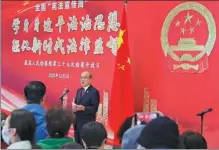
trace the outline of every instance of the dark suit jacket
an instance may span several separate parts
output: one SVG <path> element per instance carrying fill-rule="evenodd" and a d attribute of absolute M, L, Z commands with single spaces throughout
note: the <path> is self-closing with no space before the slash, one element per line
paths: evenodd
<path fill-rule="evenodd" d="M 82 92 L 83 88 L 78 89 L 76 96 L 75 102 L 77 105 L 81 105 L 85 106 L 85 111 L 79 111 L 75 113 L 76 115 L 75 129 L 78 130 L 80 130 L 83 126 L 85 124 L 89 122 L 97 120 L 96 119 L 96 113 L 98 110 L 100 99 L 99 91 L 91 85 L 90 85 L 86 91 L 85 92 L 83 96 L 82 97 Z"/>

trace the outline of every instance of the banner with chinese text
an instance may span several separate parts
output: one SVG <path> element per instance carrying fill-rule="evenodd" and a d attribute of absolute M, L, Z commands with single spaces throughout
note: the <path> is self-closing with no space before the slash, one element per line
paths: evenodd
<path fill-rule="evenodd" d="M 2 1 L 2 83 L 1 98 L 4 109 L 11 110 L 24 105 L 23 96 L 23 89 L 27 82 L 31 80 L 42 80 L 47 86 L 46 107 L 57 104 L 61 104 L 58 98 L 62 93 L 65 86 L 71 91 L 68 95 L 69 107 L 71 101 L 75 97 L 76 91 L 80 86 L 79 78 L 82 71 L 87 70 L 93 72 L 93 85 L 100 90 L 101 96 L 101 108 L 98 113 L 102 122 L 105 122 L 108 115 L 108 102 L 110 102 L 110 97 L 114 66 L 117 47 L 117 39 L 124 3 L 113 1 L 79 1 L 77 2 L 73 1 L 60 3 L 56 2 L 52 3 L 43 1 L 24 2 L 20 1 L 16 2 L 12 2 Z M 219 6 L 219 2 L 207 2 L 202 1 L 189 4 L 183 1 L 175 1 L 155 2 L 140 1 L 142 2 L 129 1 L 127 15 L 129 35 L 129 42 L 131 57 L 135 106 L 136 112 L 152 110 L 158 110 L 176 120 L 184 130 L 191 129 L 198 131 L 200 130 L 200 118 L 196 117 L 197 113 L 210 107 L 214 110 L 205 116 L 204 127 L 204 135 L 208 142 L 210 148 L 218 148 L 219 126 L 218 116 L 219 112 L 219 43 L 217 39 L 219 35 L 219 15 L 218 10 Z M 149 109 L 148 105 L 154 107 Z"/>
<path fill-rule="evenodd" d="M 29 2 L 25 1 L 11 2 L 4 1 L 2 5 L 3 14 L 2 33 L 3 36 L 2 41 L 2 73 L 3 100 L 10 100 L 5 102 L 5 109 L 12 109 L 23 106 L 25 104 L 22 97 L 25 84 L 31 80 L 42 80 L 46 85 L 48 89 L 45 104 L 48 107 L 61 104 L 58 98 L 62 93 L 66 86 L 69 90 L 67 107 L 71 107 L 72 100 L 74 99 L 77 89 L 80 88 L 80 74 L 85 70 L 91 71 L 93 75 L 93 84 L 100 92 L 101 98 L 101 102 L 99 110 L 99 120 L 107 125 L 108 105 L 109 95 L 111 87 L 112 78 L 112 74 L 114 67 L 114 62 L 117 51 L 117 46 L 118 32 L 120 28 L 120 24 L 121 14 L 123 10 L 124 2 L 92 2 L 80 0 L 81 1 L 37 1 Z M 11 96 L 16 97 L 16 99 L 9 97 Z"/>

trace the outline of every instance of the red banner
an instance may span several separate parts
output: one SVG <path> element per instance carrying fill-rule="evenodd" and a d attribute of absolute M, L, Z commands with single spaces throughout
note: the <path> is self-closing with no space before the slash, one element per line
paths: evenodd
<path fill-rule="evenodd" d="M 113 78 L 113 73 L 117 48 L 117 39 L 121 21 L 121 14 L 125 3 L 121 2 L 106 1 L 100 2 L 96 1 L 88 2 L 81 1 L 59 2 L 26 2 L 19 1 L 15 2 L 3 1 L 2 4 L 2 89 L 2 100 L 4 100 L 4 109 L 11 110 L 15 107 L 20 107 L 24 105 L 23 96 L 23 89 L 27 82 L 31 80 L 42 80 L 48 87 L 46 102 L 47 107 L 56 104 L 60 104 L 58 98 L 62 93 L 65 86 L 70 90 L 68 97 L 69 107 L 80 85 L 79 78 L 82 71 L 87 70 L 91 71 L 94 77 L 93 84 L 100 92 L 102 98 L 99 113 L 99 118 L 103 123 L 107 119 L 108 113 L 108 102 L 110 102 L 110 95 Z M 195 2 L 187 3 L 182 1 L 160 2 L 138 2 L 130 1 L 128 5 L 127 17 L 128 25 L 130 51 L 131 55 L 135 108 L 136 112 L 147 111 L 154 111 L 158 110 L 174 119 L 179 123 L 182 130 L 191 129 L 200 131 L 200 118 L 196 117 L 196 113 L 211 107 L 213 111 L 205 116 L 204 125 L 204 135 L 207 139 L 210 148 L 218 148 L 219 126 L 218 116 L 219 112 L 219 66 L 219 42 L 215 39 L 219 36 L 218 29 L 219 16 L 218 12 L 219 2 Z M 111 133 L 109 137 L 113 137 Z"/>
<path fill-rule="evenodd" d="M 71 103 L 75 96 L 77 90 L 80 86 L 80 73 L 85 70 L 91 71 L 93 75 L 93 84 L 100 91 L 101 99 L 98 115 L 98 120 L 108 125 L 108 108 L 109 94 L 111 89 L 112 75 L 117 48 L 117 40 L 120 27 L 121 14 L 123 11 L 123 2 L 103 2 L 71 1 L 56 1 L 52 2 L 48 1 L 26 2 L 27 1 L 10 2 L 4 1 L 2 5 L 3 16 L 2 23 L 2 51 L 2 85 L 17 92 L 18 96 L 23 93 L 23 89 L 26 83 L 31 80 L 42 80 L 47 86 L 47 95 L 45 103 L 48 107 L 52 105 L 61 104 L 58 98 L 62 93 L 65 87 L 71 90 L 68 96 L 68 107 L 71 107 Z M 10 104 L 8 101 L 4 107 L 10 110 L 17 107 L 21 107 L 25 104 L 22 97 L 22 99 L 17 100 L 24 103 L 8 108 Z M 8 98 L 9 102 L 12 99 Z M 12 95 L 16 93 L 9 93 Z M 111 138 L 114 136 L 110 134 Z"/>

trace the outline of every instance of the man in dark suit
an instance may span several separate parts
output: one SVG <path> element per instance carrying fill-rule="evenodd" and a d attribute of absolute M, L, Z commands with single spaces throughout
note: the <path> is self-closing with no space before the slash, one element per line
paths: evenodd
<path fill-rule="evenodd" d="M 75 101 L 73 104 L 73 111 L 75 112 L 76 116 L 76 118 L 74 126 L 75 134 L 74 132 L 76 142 L 80 144 L 81 144 L 80 135 L 82 128 L 86 123 L 97 120 L 96 119 L 96 113 L 98 110 L 100 99 L 99 91 L 91 85 L 92 78 L 92 74 L 90 72 L 86 71 L 81 74 L 81 78 L 80 79 L 82 88 L 78 89 L 77 92 L 76 96 Z"/>

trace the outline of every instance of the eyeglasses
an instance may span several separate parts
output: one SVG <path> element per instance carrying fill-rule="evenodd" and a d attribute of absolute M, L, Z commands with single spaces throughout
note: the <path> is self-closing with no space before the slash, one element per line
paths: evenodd
<path fill-rule="evenodd" d="M 90 77 L 84 76 L 86 77 L 80 77 L 81 80 L 85 79 L 83 80 L 85 80 L 89 78 Z"/>

